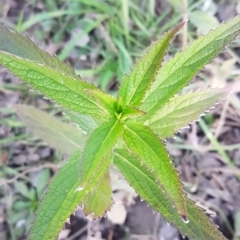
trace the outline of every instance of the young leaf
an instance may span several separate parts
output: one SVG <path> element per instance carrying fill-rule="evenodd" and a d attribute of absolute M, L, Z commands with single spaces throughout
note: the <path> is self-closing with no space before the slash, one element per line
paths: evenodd
<path fill-rule="evenodd" d="M 156 73 L 160 67 L 161 63 L 162 62 L 170 43 L 174 36 L 178 31 L 184 24 L 186 22 L 182 22 L 174 28 L 165 34 L 165 36 L 157 41 L 155 44 L 153 44 L 146 54 L 140 59 L 133 69 L 130 74 L 126 76 L 120 88 L 118 98 L 122 100 L 123 106 L 129 105 L 131 106 L 138 107 L 140 104 Z"/>
<path fill-rule="evenodd" d="M 70 77 L 58 71 L 43 65 L 24 59 L 15 56 L 4 52 L 0 52 L 0 63 L 2 64 L 18 77 L 30 84 L 37 90 L 43 93 L 46 97 L 50 98 L 59 104 L 67 108 L 77 112 L 95 117 L 102 119 L 108 119 L 108 114 L 107 110 L 102 107 L 93 97 L 86 92 L 86 89 L 90 89 L 94 90 L 96 87 L 80 80 L 75 78 Z"/>
<path fill-rule="evenodd" d="M 89 180 L 91 179 L 93 175 L 97 175 L 99 170 L 102 166 L 103 162 L 106 161 L 105 157 L 110 153 L 117 141 L 121 135 L 122 131 L 122 124 L 114 119 L 109 122 L 105 122 L 93 131 L 86 143 L 84 152 L 83 157 L 81 173 L 81 187 L 83 188 L 87 185 Z"/>
<path fill-rule="evenodd" d="M 95 97 L 96 97 L 96 101 L 100 101 L 98 102 L 107 109 L 109 113 L 113 116 L 115 115 L 115 107 L 117 104 L 117 99 L 110 95 L 104 93 L 98 89 L 93 89 L 95 90 L 87 90 L 87 92 Z"/>
<path fill-rule="evenodd" d="M 100 182 L 95 188 L 92 194 L 91 191 L 86 198 L 84 202 L 84 212 L 86 216 L 90 215 L 92 220 L 95 220 L 102 217 L 107 211 L 109 211 L 113 203 L 112 196 L 112 191 L 110 183 L 110 177 L 108 171 L 103 177 Z"/>
<path fill-rule="evenodd" d="M 145 113 L 134 108 L 130 106 L 122 106 L 122 102 L 121 101 L 117 101 L 115 98 L 110 95 L 102 94 L 104 93 L 98 90 L 88 90 L 88 92 L 94 96 L 96 96 L 96 100 L 98 100 L 101 104 L 103 106 L 107 109 L 110 114 L 118 119 L 122 118 L 124 115 L 124 118 L 127 118 L 139 116 L 145 114 Z"/>
<path fill-rule="evenodd" d="M 195 41 L 182 52 L 177 54 L 168 62 L 164 64 L 157 74 L 156 79 L 151 86 L 145 97 L 140 109 L 144 111 L 148 112 L 148 114 L 142 117 L 146 120 L 150 116 L 154 114 L 166 102 L 184 86 L 202 69 L 204 65 L 210 62 L 213 57 L 235 38 L 240 32 L 240 16 L 237 16 L 226 23 L 221 25 L 215 30 L 209 32 L 206 36 L 202 36 L 197 40 Z"/>
<path fill-rule="evenodd" d="M 125 177 L 130 184 L 139 194 L 141 198 L 147 201 L 154 210 L 160 212 L 162 216 L 166 218 L 167 221 L 175 225 L 180 231 L 182 235 L 187 236 L 191 239 L 197 240 L 201 240 L 205 239 L 210 240 L 227 240 L 212 222 L 207 218 L 202 209 L 196 206 L 193 201 L 186 197 L 186 205 L 188 216 L 189 223 L 185 223 L 181 218 L 169 199 L 156 182 L 156 180 L 152 174 L 143 166 L 140 163 L 134 156 L 130 154 L 124 149 L 116 150 L 114 158 L 114 163 Z"/>
<path fill-rule="evenodd" d="M 216 101 L 222 97 L 227 93 L 226 89 L 209 89 L 202 91 L 190 92 L 183 95 L 174 97 L 168 102 L 149 119 L 144 123 L 148 126 L 154 131 L 154 133 L 158 134 L 161 139 L 163 139 L 167 137 L 171 137 L 176 131 L 198 118 L 200 114 L 212 106 Z"/>
<path fill-rule="evenodd" d="M 122 119 L 134 118 L 135 117 L 140 116 L 145 114 L 145 112 L 139 110 L 133 107 L 129 106 L 124 106 L 126 107 L 123 107 L 122 115 Z"/>
<path fill-rule="evenodd" d="M 163 190 L 170 198 L 180 214 L 184 220 L 187 219 L 187 213 L 186 211 L 184 194 L 183 192 L 181 183 L 177 173 L 165 148 L 165 147 L 160 141 L 152 132 L 149 128 L 146 127 L 135 122 L 127 122 L 124 124 L 123 137 L 130 150 L 132 150 L 139 158 L 141 163 L 144 164 L 155 177 Z"/>
<path fill-rule="evenodd" d="M 22 35 L 15 31 L 8 29 L 6 26 L 0 25 L 0 51 L 6 52 L 21 58 L 36 62 L 42 64 L 44 64 L 49 67 L 57 70 L 74 78 L 78 78 L 73 69 L 71 66 L 60 61 L 57 57 L 53 57 L 51 56 L 46 52 L 42 50 L 27 36 Z"/>
<path fill-rule="evenodd" d="M 55 118 L 48 114 L 33 107 L 25 105 L 15 105 L 14 107 L 17 113 L 20 118 L 26 125 L 28 129 L 51 146 L 55 148 L 61 152 L 71 155 L 79 149 L 83 147 L 88 136 L 80 130 L 73 126 L 73 125 L 61 122 Z"/>

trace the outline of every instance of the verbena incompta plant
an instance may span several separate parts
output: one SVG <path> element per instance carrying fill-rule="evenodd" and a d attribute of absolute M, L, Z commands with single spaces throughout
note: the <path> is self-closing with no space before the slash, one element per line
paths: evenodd
<path fill-rule="evenodd" d="M 181 233 L 192 239 L 226 239 L 218 229 L 183 191 L 181 182 L 163 142 L 166 137 L 173 136 L 176 131 L 193 121 L 203 112 L 226 94 L 226 89 L 209 89 L 187 93 L 182 95 L 175 96 L 207 63 L 240 33 L 240 17 L 238 16 L 195 41 L 182 52 L 176 54 L 170 61 L 162 62 L 171 41 L 185 22 L 180 23 L 152 45 L 124 79 L 119 91 L 117 99 L 103 92 L 95 86 L 81 80 L 70 66 L 59 61 L 57 57 L 53 57 L 38 48 L 28 37 L 11 30 L 4 26 L 0 26 L 0 63 L 21 79 L 53 101 L 57 103 L 79 128 L 58 121 L 44 113 L 28 106 L 20 105 L 15 107 L 20 116 L 31 127 L 37 126 L 35 132 L 47 142 L 71 156 L 56 175 L 50 185 L 47 193 L 39 207 L 34 221 L 29 233 L 29 239 L 36 240 L 48 240 L 56 238 L 65 221 L 78 205 L 82 205 L 86 214 L 94 219 L 102 217 L 111 207 L 113 203 L 111 199 L 111 187 L 109 177 L 109 170 L 112 163 L 116 166 L 142 199 L 146 200 L 153 209 L 158 212 L 179 229 Z"/>

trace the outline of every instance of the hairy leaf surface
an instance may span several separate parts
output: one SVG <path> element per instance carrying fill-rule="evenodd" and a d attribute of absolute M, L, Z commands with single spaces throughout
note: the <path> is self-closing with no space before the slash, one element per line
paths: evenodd
<path fill-rule="evenodd" d="M 29 240 L 55 240 L 59 232 L 62 228 L 64 223 L 69 216 L 74 210 L 83 200 L 86 194 L 85 192 L 76 192 L 76 190 L 79 186 L 80 159 L 80 152 L 78 151 L 73 155 L 59 171 L 54 178 L 50 186 L 46 196 L 44 198 L 42 203 L 37 210 L 37 214 L 32 227 L 30 231 Z"/>
<path fill-rule="evenodd" d="M 160 39 L 152 45 L 145 55 L 139 60 L 129 75 L 126 76 L 120 88 L 119 93 L 119 99 L 121 98 L 124 106 L 126 105 L 135 106 L 135 107 L 139 106 L 146 92 L 150 85 L 153 80 L 156 73 L 160 67 L 162 62 L 170 43 L 174 36 L 178 31 L 184 24 L 186 22 L 182 22 L 174 28 L 165 34 L 165 36 Z"/>
<path fill-rule="evenodd" d="M 18 115 L 22 121 L 26 124 L 27 128 L 51 146 L 55 148 L 61 152 L 71 155 L 79 149 L 83 147 L 87 139 L 87 135 L 77 128 L 70 124 L 64 123 L 58 120 L 52 116 L 43 111 L 38 110 L 32 106 L 22 105 L 15 105 L 14 107 Z"/>
<path fill-rule="evenodd" d="M 185 206 L 185 200 L 184 195 L 179 177 L 164 146 L 153 132 L 148 128 L 135 122 L 127 122 L 124 126 L 123 137 L 130 150 L 131 150 L 137 155 L 140 160 L 158 180 L 158 183 L 172 201 L 178 210 L 180 215 L 185 219 L 187 218 L 187 214 Z"/>
<path fill-rule="evenodd" d="M 202 36 L 197 40 L 195 41 L 182 52 L 177 54 L 168 62 L 164 64 L 157 74 L 156 79 L 153 83 L 146 95 L 142 104 L 140 107 L 141 110 L 148 112 L 148 114 L 143 118 L 146 119 L 151 115 L 154 114 L 157 110 L 161 108 L 163 104 L 167 101 L 192 79 L 199 71 L 206 64 L 210 62 L 213 58 L 218 53 L 231 41 L 239 34 L 240 30 L 240 15 L 231 20 L 226 24 L 222 24 L 214 31 L 210 31 L 206 36 Z"/>
<path fill-rule="evenodd" d="M 37 211 L 36 217 L 30 230 L 29 240 L 55 240 L 59 232 L 62 228 L 65 222 L 70 215 L 76 208 L 77 206 L 81 204 L 87 195 L 98 185 L 99 181 L 104 175 L 109 164 L 112 160 L 112 155 L 110 154 L 106 159 L 102 166 L 103 167 L 98 170 L 98 174 L 94 175 L 91 179 L 86 187 L 82 191 L 78 191 L 80 183 L 80 178 L 81 162 L 80 160 L 81 152 L 77 151 L 64 165 L 55 176 L 51 184 L 47 193 Z"/>
<path fill-rule="evenodd" d="M 96 101 L 99 101 L 101 105 L 102 105 L 107 109 L 109 113 L 113 116 L 115 115 L 115 107 L 117 104 L 117 99 L 110 95 L 104 93 L 98 89 L 94 89 L 96 90 L 88 90 L 89 94 L 90 94 L 96 97 Z"/>
<path fill-rule="evenodd" d="M 99 119 L 95 118 L 85 115 L 80 114 L 72 111 L 65 110 L 64 112 L 81 130 L 86 132 L 87 134 L 91 134 L 95 128 L 101 125 L 102 123 L 103 122 Z"/>
<path fill-rule="evenodd" d="M 22 58 L 42 64 L 44 64 L 51 68 L 55 69 L 74 78 L 78 78 L 73 69 L 71 66 L 60 61 L 57 57 L 53 57 L 51 56 L 46 52 L 42 50 L 27 36 L 22 35 L 15 31 L 8 29 L 6 26 L 0 25 L 0 51 L 6 52 L 19 57 Z"/>
<path fill-rule="evenodd" d="M 157 134 L 163 139 L 167 137 L 171 137 L 176 131 L 185 126 L 189 123 L 197 119 L 201 113 L 210 108 L 213 104 L 227 93 L 227 89 L 209 89 L 202 91 L 190 92 L 180 96 L 176 96 L 169 101 L 148 120 L 144 123 L 148 126 Z"/>
<path fill-rule="evenodd" d="M 70 77 L 60 72 L 48 67 L 25 59 L 19 58 L 10 54 L 4 52 L 0 52 L 0 63 L 2 64 L 18 77 L 34 87 L 34 88 L 42 93 L 47 97 L 50 98 L 59 104 L 67 108 L 80 113 L 103 119 L 103 118 L 107 119 L 109 114 L 95 99 L 95 98 L 87 93 L 86 89 L 94 90 L 96 87 L 80 80 L 75 78 Z"/>
<path fill-rule="evenodd" d="M 99 170 L 102 166 L 106 156 L 111 153 L 112 150 L 117 141 L 120 137 L 122 132 L 122 124 L 114 119 L 109 122 L 104 123 L 94 130 L 87 141 L 85 146 L 85 150 L 83 156 L 82 166 L 81 173 L 82 171 L 81 178 L 81 187 L 85 187 L 90 179 L 91 179 L 93 175 L 97 175 Z"/>
<path fill-rule="evenodd" d="M 103 217 L 106 212 L 109 211 L 113 203 L 114 203 L 112 199 L 112 191 L 110 183 L 110 177 L 108 171 L 102 178 L 94 190 L 92 194 L 91 191 L 87 196 L 84 202 L 84 211 L 85 215 L 91 217 L 92 220 L 95 220 L 99 218 Z"/>
<path fill-rule="evenodd" d="M 193 201 L 186 197 L 186 205 L 188 216 L 189 222 L 187 223 L 184 222 L 172 204 L 157 183 L 153 175 L 143 166 L 140 163 L 135 157 L 127 152 L 127 150 L 120 149 L 115 152 L 114 163 L 125 177 L 132 187 L 139 193 L 140 197 L 147 201 L 154 210 L 160 212 L 167 220 L 169 222 L 173 224 L 180 230 L 183 235 L 187 236 L 191 239 L 197 240 L 201 240 L 205 239 L 210 240 L 227 240 L 212 222 L 207 218 L 202 209 L 196 206 Z"/>

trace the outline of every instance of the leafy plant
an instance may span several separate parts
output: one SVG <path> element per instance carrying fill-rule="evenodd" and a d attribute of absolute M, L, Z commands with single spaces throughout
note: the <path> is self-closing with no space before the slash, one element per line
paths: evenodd
<path fill-rule="evenodd" d="M 46 118 L 40 111 L 26 106 L 15 106 L 18 114 L 30 124 L 36 121 L 37 134 L 46 141 L 58 148 L 63 152 L 68 152 L 71 156 L 55 176 L 43 201 L 39 207 L 29 235 L 29 239 L 55 239 L 67 218 L 78 205 L 83 205 L 86 215 L 90 215 L 94 219 L 101 217 L 111 208 L 112 203 L 109 176 L 109 170 L 112 162 L 117 167 L 141 197 L 149 203 L 153 209 L 160 212 L 169 222 L 174 224 L 183 234 L 193 239 L 226 239 L 215 226 L 184 192 L 178 174 L 161 139 L 172 136 L 177 130 L 194 120 L 204 111 L 226 94 L 226 89 L 208 89 L 175 96 L 210 60 L 240 33 L 240 17 L 237 16 L 225 24 L 220 25 L 217 29 L 201 37 L 169 61 L 162 64 L 164 57 L 172 39 L 182 26 L 184 21 L 177 25 L 149 48 L 146 53 L 136 64 L 129 75 L 126 75 L 116 98 L 103 92 L 95 86 L 81 80 L 69 65 L 63 63 L 38 48 L 29 38 L 3 26 L 0 27 L 0 63 L 35 89 L 62 106 L 64 112 L 80 127 L 73 132 L 69 125 L 64 126 L 53 119 Z M 53 137 L 54 133 L 58 136 L 59 146 Z"/>

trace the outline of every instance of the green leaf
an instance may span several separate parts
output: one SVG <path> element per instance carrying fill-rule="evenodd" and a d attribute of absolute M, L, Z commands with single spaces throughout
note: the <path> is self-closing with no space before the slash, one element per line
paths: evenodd
<path fill-rule="evenodd" d="M 154 133 L 158 134 L 161 139 L 163 139 L 167 137 L 171 137 L 176 131 L 190 123 L 198 118 L 200 114 L 209 108 L 219 99 L 225 96 L 227 92 L 226 89 L 210 89 L 202 91 L 190 92 L 180 96 L 176 96 L 169 101 L 148 120 L 144 123 L 148 126 L 154 131 Z"/>
<path fill-rule="evenodd" d="M 126 107 L 123 107 L 122 115 L 122 119 L 132 118 L 140 116 L 145 114 L 146 113 L 135 108 L 128 106 L 124 106 Z"/>
<path fill-rule="evenodd" d="M 31 197 L 29 195 L 30 189 L 28 189 L 27 184 L 23 183 L 25 182 L 16 181 L 14 184 L 17 191 L 22 195 L 27 198 Z"/>
<path fill-rule="evenodd" d="M 175 55 L 169 62 L 165 63 L 157 74 L 155 80 L 146 95 L 142 105 L 141 105 L 140 109 L 149 113 L 144 117 L 145 120 L 163 106 L 164 103 L 166 102 L 184 86 L 196 75 L 203 66 L 211 61 L 216 55 L 220 51 L 239 34 L 240 30 L 240 16 L 237 16 L 229 21 L 228 23 L 222 24 L 214 31 L 209 32 L 206 36 L 202 36 L 197 40 L 195 41 L 182 52 Z"/>
<path fill-rule="evenodd" d="M 81 130 L 86 132 L 87 134 L 91 134 L 94 129 L 102 124 L 102 121 L 98 119 L 85 115 L 80 114 L 72 111 L 65 110 L 64 113 L 78 126 Z"/>
<path fill-rule="evenodd" d="M 139 106 L 146 92 L 153 80 L 156 73 L 160 67 L 162 62 L 170 43 L 174 36 L 178 31 L 184 24 L 186 22 L 182 22 L 174 28 L 165 34 L 165 36 L 157 41 L 156 43 L 152 45 L 148 51 L 137 63 L 129 75 L 126 75 L 123 83 L 120 88 L 118 97 L 122 100 L 123 106 L 128 105 L 135 106 L 135 107 Z"/>
<path fill-rule="evenodd" d="M 84 202 L 84 212 L 86 216 L 90 215 L 92 220 L 95 220 L 102 217 L 108 211 L 109 211 L 113 203 L 112 196 L 112 191 L 110 183 L 110 177 L 108 171 L 103 177 L 100 182 L 95 188 L 93 192 L 94 193 L 89 193 Z"/>
<path fill-rule="evenodd" d="M 118 119 L 124 119 L 132 117 L 136 117 L 145 114 L 144 112 L 136 109 L 130 106 L 123 106 L 121 101 L 119 101 L 110 95 L 108 95 L 98 90 L 88 90 L 88 92 L 94 96 L 96 96 L 96 101 L 100 101 L 99 102 L 104 108 L 108 110 L 109 114 L 111 114 L 112 117 L 116 117 Z"/>
<path fill-rule="evenodd" d="M 193 11 L 189 12 L 189 19 L 191 23 L 197 27 L 201 34 L 206 34 L 212 29 L 214 29 L 218 27 L 219 25 L 219 23 L 216 17 L 209 14 L 209 13 L 197 10 L 198 11 Z"/>
<path fill-rule="evenodd" d="M 0 25 L 0 51 L 2 51 L 16 56 L 22 58 L 42 64 L 46 65 L 49 67 L 57 70 L 74 78 L 78 78 L 73 69 L 69 64 L 66 64 L 60 61 L 57 57 L 53 57 L 51 56 L 46 52 L 42 50 L 27 36 L 22 35 L 15 31 L 8 29 L 6 26 Z"/>
<path fill-rule="evenodd" d="M 123 137 L 130 150 L 134 152 L 139 158 L 141 163 L 144 164 L 155 177 L 157 180 L 160 187 L 164 190 L 166 194 L 171 200 L 176 207 L 179 213 L 183 219 L 187 219 L 187 214 L 185 204 L 185 200 L 181 182 L 168 154 L 164 146 L 153 132 L 148 128 L 135 122 L 127 122 L 124 125 Z"/>
<path fill-rule="evenodd" d="M 188 216 L 189 223 L 184 222 L 174 207 L 172 203 L 156 182 L 156 180 L 152 174 L 143 166 L 140 163 L 134 156 L 129 154 L 127 150 L 121 149 L 115 152 L 114 163 L 132 186 L 139 193 L 140 197 L 147 201 L 154 210 L 159 212 L 169 222 L 175 225 L 179 229 L 182 234 L 187 236 L 191 239 L 197 240 L 201 240 L 205 239 L 210 240 L 227 240 L 212 222 L 207 218 L 202 209 L 196 206 L 193 201 L 186 197 L 186 205 Z"/>
<path fill-rule="evenodd" d="M 71 155 L 79 149 L 83 147 L 88 136 L 80 130 L 73 126 L 73 125 L 61 122 L 52 116 L 48 114 L 33 107 L 25 105 L 15 105 L 14 107 L 17 113 L 20 118 L 26 125 L 28 129 L 51 146 L 55 148 L 61 152 Z"/>
<path fill-rule="evenodd" d="M 80 80 L 69 76 L 51 68 L 47 66 L 43 65 L 24 59 L 20 58 L 4 52 L 0 52 L 0 63 L 2 64 L 18 77 L 30 84 L 37 90 L 41 91 L 47 98 L 50 98 L 62 106 L 77 112 L 95 117 L 102 119 L 108 119 L 108 112 L 90 95 L 86 91 L 86 89 L 96 89 L 96 87 Z"/>
<path fill-rule="evenodd" d="M 65 164 L 56 175 L 53 180 L 50 186 L 47 194 L 44 198 L 42 202 L 37 211 L 37 214 L 30 232 L 29 240 L 55 240 L 59 232 L 62 228 L 64 223 L 69 216 L 75 209 L 83 200 L 86 194 L 85 190 L 80 192 L 75 190 L 79 187 L 80 159 L 80 152 L 76 152 Z"/>
<path fill-rule="evenodd" d="M 81 191 L 79 191 L 80 177 L 81 164 L 80 157 L 81 154 L 78 150 L 64 165 L 55 176 L 51 184 L 47 193 L 37 211 L 36 217 L 30 230 L 29 240 L 55 240 L 59 232 L 62 228 L 65 222 L 70 215 L 83 201 L 88 194 L 94 190 L 95 186 L 99 183 L 99 179 L 101 179 L 104 175 L 108 166 L 108 162 L 112 161 L 112 154 L 109 158 L 98 171 L 98 173 L 90 179 L 89 184 Z"/>
<path fill-rule="evenodd" d="M 92 90 L 87 90 L 87 92 L 95 97 L 96 97 L 96 101 L 100 101 L 99 102 L 104 108 L 108 110 L 108 112 L 112 115 L 110 116 L 115 116 L 115 107 L 117 104 L 117 99 L 110 95 L 106 94 L 99 89 L 96 89 Z"/>
<path fill-rule="evenodd" d="M 98 170 L 102 167 L 104 160 L 106 163 L 106 158 L 112 150 L 117 141 L 121 135 L 122 131 L 122 124 L 114 119 L 109 122 L 105 122 L 93 131 L 86 143 L 84 152 L 83 157 L 81 173 L 81 187 L 83 188 L 87 185 L 89 180 L 91 179 L 93 175 L 98 175 Z"/>

